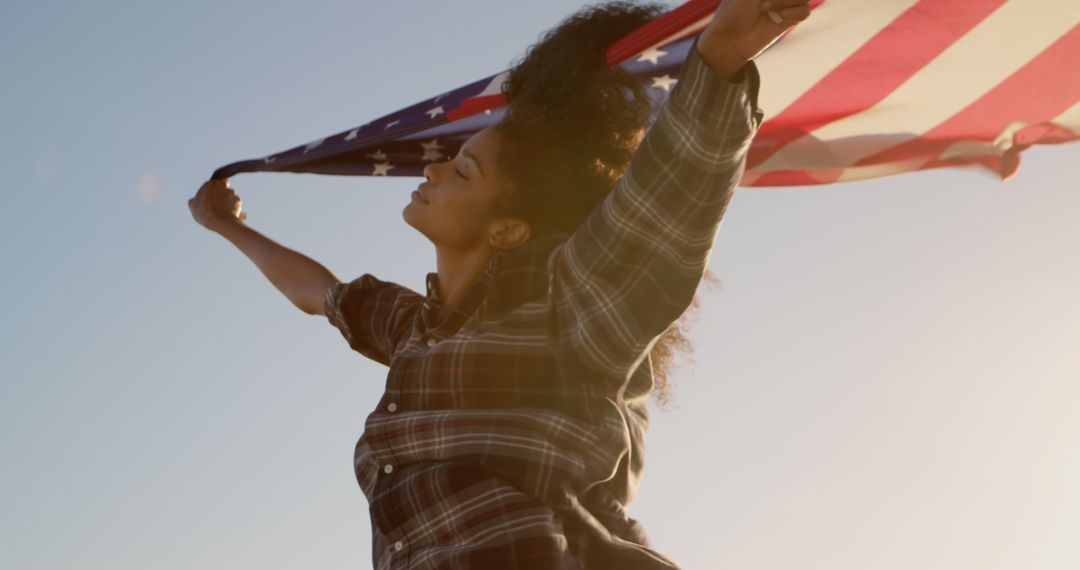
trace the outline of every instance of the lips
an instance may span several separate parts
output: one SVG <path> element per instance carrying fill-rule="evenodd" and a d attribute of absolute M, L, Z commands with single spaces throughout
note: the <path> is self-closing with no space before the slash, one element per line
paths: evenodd
<path fill-rule="evenodd" d="M 418 186 L 416 190 L 422 200 L 426 203 L 430 202 L 429 201 L 423 191 L 421 187 Z"/>

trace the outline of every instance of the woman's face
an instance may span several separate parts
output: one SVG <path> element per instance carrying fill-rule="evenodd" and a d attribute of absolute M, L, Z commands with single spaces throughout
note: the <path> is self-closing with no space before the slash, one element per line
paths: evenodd
<path fill-rule="evenodd" d="M 456 157 L 447 161 L 431 163 L 424 168 L 425 180 L 412 194 L 410 203 L 401 211 L 404 220 L 431 240 L 435 245 L 453 249 L 469 250 L 489 243 L 492 234 L 500 231 L 508 220 L 495 212 L 495 205 L 502 187 L 495 163 L 501 135 L 496 129 L 489 127 L 474 134 L 464 143 Z"/>

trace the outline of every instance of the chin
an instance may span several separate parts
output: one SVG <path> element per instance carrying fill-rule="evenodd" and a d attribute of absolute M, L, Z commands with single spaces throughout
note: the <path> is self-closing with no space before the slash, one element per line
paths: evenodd
<path fill-rule="evenodd" d="M 409 214 L 413 210 L 412 203 L 405 205 L 402 211 L 402 217 L 406 224 L 412 227 L 430 240 L 430 237 L 418 223 L 414 218 L 414 214 Z"/>
<path fill-rule="evenodd" d="M 416 228 L 415 220 L 411 219 L 415 216 L 414 207 L 414 203 L 411 201 L 405 205 L 402 210 L 402 217 L 406 223 Z"/>

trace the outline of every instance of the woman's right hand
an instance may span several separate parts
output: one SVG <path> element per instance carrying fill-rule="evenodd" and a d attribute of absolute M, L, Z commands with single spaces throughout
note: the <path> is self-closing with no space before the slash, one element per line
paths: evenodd
<path fill-rule="evenodd" d="M 232 188 L 228 184 L 229 178 L 208 180 L 201 186 L 194 197 L 189 200 L 189 208 L 196 222 L 213 231 L 219 231 L 224 224 L 243 222 L 246 218 L 246 213 L 241 211 L 242 201 Z"/>
<path fill-rule="evenodd" d="M 806 20 L 811 15 L 810 0 L 726 0 L 721 2 L 708 25 L 702 33 L 698 41 L 698 50 L 705 62 L 724 79 L 729 79 L 749 60 L 754 58 L 776 41 L 790 28 Z"/>

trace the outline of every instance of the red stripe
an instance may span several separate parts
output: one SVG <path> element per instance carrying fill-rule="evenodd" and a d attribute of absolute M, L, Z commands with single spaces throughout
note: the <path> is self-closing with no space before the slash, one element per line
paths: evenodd
<path fill-rule="evenodd" d="M 950 159 L 944 160 L 936 158 L 930 159 L 915 170 L 927 170 L 939 168 L 965 166 L 980 166 L 992 171 L 1004 180 L 1011 178 L 1018 169 L 1022 152 L 1036 144 L 1044 145 L 1080 141 L 1080 135 L 1060 126 L 1048 123 L 1027 126 L 1014 134 L 1014 145 L 1003 156 L 989 155 L 978 155 L 960 156 Z"/>
<path fill-rule="evenodd" d="M 658 17 L 647 25 L 618 41 L 609 48 L 606 55 L 606 61 L 609 66 L 619 65 L 631 57 L 666 39 L 671 38 L 668 43 L 676 43 L 686 38 L 701 33 L 706 26 L 688 27 L 715 12 L 722 0 L 690 0 L 677 8 Z M 826 0 L 810 0 L 809 6 L 812 11 L 824 4 Z M 783 33 L 786 34 L 795 28 L 791 27 Z"/>
<path fill-rule="evenodd" d="M 878 103 L 1000 7 L 1005 0 L 922 0 L 894 20 L 777 116 L 761 125 L 747 162 L 749 168 L 759 165 L 785 145 L 831 122 L 862 111 Z M 783 77 L 772 78 L 782 85 Z"/>
<path fill-rule="evenodd" d="M 843 173 L 843 169 L 816 169 L 812 170 L 782 170 L 766 172 L 761 175 L 748 186 L 760 187 L 817 185 L 835 181 Z"/>
<path fill-rule="evenodd" d="M 927 170 L 939 168 L 978 165 L 997 173 L 1002 179 L 1007 179 L 1014 175 L 1019 166 L 1021 152 L 1036 144 L 1045 145 L 1080 141 L 1080 135 L 1063 127 L 1051 123 L 1027 126 L 1014 134 L 1014 146 L 1003 156 L 985 155 L 963 156 L 946 160 L 936 159 L 930 160 L 911 170 Z M 836 183 L 845 170 L 841 169 L 806 169 L 804 170 L 783 170 L 766 172 L 757 177 L 752 183 L 742 185 L 748 187 L 771 187 L 817 185 Z"/>
<path fill-rule="evenodd" d="M 621 64 L 628 58 L 638 54 L 653 45 L 685 29 L 696 21 L 706 17 L 717 9 L 721 0 L 690 0 L 676 8 L 657 17 L 652 21 L 621 39 L 608 48 L 606 55 L 606 61 L 609 66 Z"/>
<path fill-rule="evenodd" d="M 993 141 L 1011 122 L 1028 122 L 1033 126 L 1014 134 L 1014 142 L 1017 146 L 998 162 L 996 169 L 1006 178 L 1015 170 L 1019 152 L 1042 141 L 1059 142 L 1066 135 L 1047 124 L 1080 101 L 1080 66 L 1075 63 L 1076 54 L 1080 54 L 1080 26 L 1079 24 L 1001 83 L 959 112 L 918 138 L 885 150 L 860 160 L 857 165 L 889 163 L 923 155 L 936 160 L 953 143 L 964 140 Z"/>
<path fill-rule="evenodd" d="M 506 104 L 505 94 L 499 94 L 473 97 L 465 100 L 457 107 L 450 110 L 446 113 L 448 123 L 449 122 L 455 121 L 489 109 L 493 109 Z"/>
<path fill-rule="evenodd" d="M 1013 176 L 1018 169 L 1022 152 L 1036 144 L 1059 144 L 1067 142 L 1080 141 L 1080 135 L 1057 125 L 1044 123 L 1026 127 L 1016 132 L 1013 138 L 1014 144 L 1003 156 L 987 155 L 962 156 L 947 160 L 933 159 L 922 166 L 919 170 L 975 164 L 983 166 L 999 175 L 1003 179 L 1008 179 Z"/>
<path fill-rule="evenodd" d="M 984 155 L 962 156 L 946 160 L 936 159 L 928 160 L 912 170 L 928 170 L 938 168 L 976 165 L 984 167 L 994 172 L 1004 179 L 1011 177 L 1018 170 L 1020 153 L 1035 144 L 1059 144 L 1069 142 L 1080 141 L 1080 135 L 1061 126 L 1046 123 L 1022 128 L 1014 134 L 1014 146 L 1004 156 Z M 742 185 L 748 187 L 768 187 L 818 185 L 833 183 L 838 181 L 845 170 L 828 168 L 824 169 L 782 170 L 766 172 L 757 177 L 752 183 Z"/>
<path fill-rule="evenodd" d="M 1012 177 L 1018 169 L 1022 152 L 1036 144 L 1045 145 L 1080 141 L 1080 135 L 1058 125 L 1046 123 L 1037 125 L 1032 125 L 1019 130 L 1014 134 L 1014 145 L 1003 156 L 989 155 L 981 155 L 961 156 L 946 160 L 936 159 L 930 160 L 917 170 L 926 170 L 938 168 L 976 165 L 984 167 L 998 175 L 1001 179 L 1006 180 Z"/>

